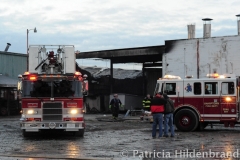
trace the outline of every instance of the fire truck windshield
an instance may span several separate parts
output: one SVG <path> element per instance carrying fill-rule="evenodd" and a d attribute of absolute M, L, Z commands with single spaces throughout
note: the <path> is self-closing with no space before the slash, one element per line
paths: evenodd
<path fill-rule="evenodd" d="M 26 80 L 28 81 L 23 81 L 22 84 L 24 89 L 22 93 L 22 97 L 82 97 L 82 91 L 81 93 L 82 87 L 82 85 L 80 81 L 71 81 L 67 80 L 57 81 L 40 81 L 42 80 L 34 81 L 30 81 Z"/>

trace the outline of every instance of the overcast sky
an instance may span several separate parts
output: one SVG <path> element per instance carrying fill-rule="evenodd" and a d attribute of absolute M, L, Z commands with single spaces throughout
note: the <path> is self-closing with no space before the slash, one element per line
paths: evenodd
<path fill-rule="evenodd" d="M 74 45 L 76 50 L 81 52 L 128 48 L 160 45 L 164 45 L 164 40 L 183 39 L 187 39 L 187 24 L 196 24 L 195 38 L 199 38 L 203 37 L 203 18 L 212 18 L 211 24 L 212 29 L 211 33 L 211 37 L 222 36 L 237 35 L 237 19 L 236 15 L 240 13 L 240 0 L 144 0 L 0 0 L 0 51 L 4 51 L 7 42 L 12 44 L 8 51 L 25 54 L 27 49 L 26 43 L 27 29 L 32 29 L 37 28 L 37 34 L 30 30 L 29 35 L 29 44 L 55 44 L 53 45 L 62 44 Z M 107 62 L 98 61 L 94 63 L 84 60 L 78 60 L 79 65 L 96 65 L 106 67 L 110 67 Z M 132 69 L 136 69 L 139 65 L 126 65 Z"/>

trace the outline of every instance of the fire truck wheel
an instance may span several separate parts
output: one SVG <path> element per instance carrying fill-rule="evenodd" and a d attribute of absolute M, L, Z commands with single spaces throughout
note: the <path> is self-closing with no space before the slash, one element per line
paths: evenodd
<path fill-rule="evenodd" d="M 7 116 L 8 114 L 7 108 L 5 107 L 1 107 L 0 110 L 0 114 L 3 116 Z"/>
<path fill-rule="evenodd" d="M 24 137 L 30 137 L 31 136 L 31 132 L 26 132 L 24 128 L 22 131 L 23 138 Z"/>
<path fill-rule="evenodd" d="M 176 126 L 178 130 L 188 132 L 194 131 L 198 126 L 198 119 L 196 113 L 190 109 L 181 109 L 181 110 L 177 112 L 174 118 L 175 119 L 174 121 Z"/>
<path fill-rule="evenodd" d="M 83 129 L 81 130 L 80 130 L 76 132 L 74 132 L 74 135 L 78 137 L 83 137 L 84 135 L 84 129 Z"/>

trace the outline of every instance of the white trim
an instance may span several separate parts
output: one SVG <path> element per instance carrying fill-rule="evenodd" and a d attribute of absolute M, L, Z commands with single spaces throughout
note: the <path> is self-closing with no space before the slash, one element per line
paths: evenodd
<path fill-rule="evenodd" d="M 208 121 L 209 122 L 220 122 L 220 120 L 212 120 L 204 119 L 204 122 Z"/>
<path fill-rule="evenodd" d="M 237 115 L 235 114 L 201 114 L 201 117 L 237 117 Z"/>

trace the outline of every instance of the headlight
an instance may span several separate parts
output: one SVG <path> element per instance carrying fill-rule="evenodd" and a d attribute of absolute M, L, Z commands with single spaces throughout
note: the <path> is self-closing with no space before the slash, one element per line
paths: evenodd
<path fill-rule="evenodd" d="M 27 110 L 27 114 L 37 114 L 37 111 L 31 110 Z"/>
<path fill-rule="evenodd" d="M 77 109 L 72 109 L 68 112 L 71 114 L 77 114 L 78 113 Z"/>

